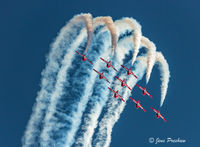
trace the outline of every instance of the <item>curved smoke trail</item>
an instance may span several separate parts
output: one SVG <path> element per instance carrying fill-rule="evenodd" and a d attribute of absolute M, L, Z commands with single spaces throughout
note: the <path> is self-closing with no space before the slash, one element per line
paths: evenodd
<path fill-rule="evenodd" d="M 68 145 L 73 140 L 73 136 L 76 132 L 76 127 L 78 123 L 77 120 L 81 119 L 81 112 L 84 111 L 84 104 L 87 105 L 87 97 L 82 99 L 82 93 L 86 87 L 89 91 L 90 87 L 85 85 L 88 84 L 86 81 L 91 81 L 95 79 L 91 71 L 91 66 L 86 66 L 80 62 L 77 63 L 77 59 L 74 59 L 73 67 L 71 65 L 72 70 L 68 70 L 68 73 L 74 73 L 68 76 L 71 78 L 66 78 L 67 70 L 69 66 L 70 68 L 69 62 L 71 62 L 74 51 L 72 46 L 70 53 L 66 54 L 63 65 L 61 69 L 58 77 L 57 84 L 54 94 L 52 96 L 51 100 L 52 107 L 49 108 L 49 113 L 47 113 L 45 121 L 47 126 L 43 130 L 41 134 L 41 142 L 42 146 L 50 146 L 54 144 L 59 145 L 67 143 Z M 105 32 L 108 34 L 102 33 L 97 37 L 97 42 L 94 42 L 94 46 L 93 49 L 89 50 L 88 55 L 92 62 L 95 62 L 95 68 L 100 63 L 96 62 L 98 55 L 105 53 L 106 49 L 108 49 L 110 45 L 109 38 L 109 33 Z M 68 113 L 65 117 L 61 116 L 61 112 L 56 112 L 56 107 L 62 105 L 66 100 L 67 102 L 66 108 Z M 57 142 L 51 142 L 56 135 L 56 134 L 60 134 L 60 138 L 55 141 Z M 61 122 L 57 117 L 53 115 L 55 113 L 60 117 L 66 121 Z M 65 86 L 68 87 L 66 92 L 63 92 L 63 89 Z M 77 95 L 71 100 L 65 98 L 70 97 L 70 99 L 73 95 Z M 76 78 L 81 76 L 81 80 Z M 73 87 L 73 89 L 69 90 L 70 87 Z M 62 98 L 63 93 L 66 95 Z M 62 115 L 66 115 L 65 111 Z M 89 84 L 92 88 L 91 82 Z M 64 126 L 68 127 L 63 129 Z M 84 93 L 89 93 L 87 91 Z M 83 71 L 85 72 L 83 75 Z M 70 112 L 68 112 L 71 111 L 71 115 Z"/>
<path fill-rule="evenodd" d="M 111 17 L 98 17 L 96 18 L 95 18 L 93 22 L 94 26 L 95 27 L 100 24 L 105 24 L 106 26 L 102 31 L 106 31 L 106 27 L 107 27 L 107 28 L 109 31 L 111 35 L 111 38 L 112 50 L 115 50 L 116 49 L 116 45 L 117 43 L 118 37 L 115 26 L 113 22 Z M 89 87 L 89 90 L 88 89 L 87 87 L 87 91 L 86 93 L 83 97 L 86 101 L 87 103 L 89 99 L 89 93 L 92 93 L 92 91 L 89 91 L 90 89 Z M 69 146 L 74 142 L 73 140 L 71 141 L 70 142 L 68 138 L 68 141 L 65 142 L 67 142 L 67 146 Z M 81 125 L 79 124 L 81 123 L 79 118 L 79 121 L 78 119 L 77 121 L 77 117 L 75 122 L 80 122 L 75 124 Z M 91 85 L 92 87 L 94 83 L 90 81 L 89 85 L 91 88 Z M 70 133 L 72 137 L 70 137 L 70 138 L 74 138 L 72 134 L 74 134 L 76 131 L 76 130 L 72 132 L 74 133 Z M 110 54 L 108 53 L 107 53 L 103 55 L 104 57 Z M 91 99 L 95 99 L 94 97 Z M 107 75 L 111 76 L 110 74 Z M 101 66 L 100 70 L 102 68 Z M 83 113 L 82 111 L 84 110 L 80 111 Z"/>
<path fill-rule="evenodd" d="M 73 58 L 74 53 L 73 49 L 76 49 L 86 36 L 85 29 L 83 29 L 78 37 L 74 41 L 72 45 L 68 47 L 69 52 L 67 53 L 62 61 L 62 66 L 57 76 L 57 79 L 55 88 L 54 92 L 52 92 L 50 99 L 50 103 L 47 113 L 46 111 L 46 115 L 44 118 L 44 126 L 41 135 L 40 140 L 40 144 L 43 146 L 48 146 L 50 142 L 52 136 L 54 136 L 50 132 L 55 125 L 59 125 L 57 123 L 57 118 L 53 116 L 56 114 L 56 106 L 60 97 L 61 97 L 64 92 L 63 93 L 63 88 L 65 80 L 65 76 L 69 67 L 71 66 L 71 62 L 70 62 Z M 69 23 L 70 24 L 79 24 L 80 22 L 84 22 L 86 27 L 87 33 L 87 39 L 86 52 L 91 42 L 93 30 L 92 22 L 92 18 L 91 14 L 82 14 L 74 17 Z M 65 36 L 66 39 L 70 39 L 70 36 Z M 71 27 L 71 31 L 73 28 L 74 27 Z M 76 32 L 71 32 L 74 33 Z M 59 128 L 62 126 L 58 127 Z"/>
<path fill-rule="evenodd" d="M 124 26 L 122 25 L 128 24 L 132 31 L 133 31 L 132 33 L 134 46 L 135 46 L 133 55 L 132 60 L 132 66 L 139 52 L 140 45 L 144 46 L 148 49 L 147 51 L 148 61 L 146 75 L 146 83 L 148 83 L 153 66 L 155 62 L 156 47 L 153 42 L 152 42 L 146 37 L 142 36 L 141 27 L 138 22 L 135 19 L 131 18 L 127 18 L 127 17 L 121 20 L 115 22 L 119 27 L 119 25 Z"/>
<path fill-rule="evenodd" d="M 159 65 L 159 69 L 161 73 L 161 79 L 162 83 L 161 84 L 161 95 L 160 108 L 163 104 L 167 93 L 168 84 L 170 76 L 170 73 L 168 64 L 166 60 L 162 54 L 161 52 L 157 52 L 156 55 L 156 61 Z"/>
<path fill-rule="evenodd" d="M 75 24 L 75 27 L 78 23 L 80 25 L 83 21 L 85 24 L 86 28 L 89 28 L 91 22 L 89 20 L 91 16 L 90 14 L 82 14 L 74 17 L 67 25 L 68 29 L 71 31 L 69 35 L 70 36 L 66 36 L 67 32 L 66 31 L 62 31 L 58 38 L 64 38 L 66 38 L 64 39 L 62 47 L 59 43 L 60 41 L 61 40 L 57 39 L 57 43 L 56 41 L 55 46 L 57 46 L 57 48 L 61 48 L 63 47 L 67 49 L 69 49 L 69 52 L 73 50 L 70 50 L 70 47 L 73 48 L 77 48 L 77 46 L 76 44 L 82 40 L 83 40 L 84 36 L 82 35 L 80 35 L 76 38 L 78 39 L 72 38 L 73 34 L 77 35 L 76 31 L 73 28 Z M 49 94 L 50 100 L 50 105 L 48 109 L 49 109 L 46 113 L 46 117 L 45 115 L 44 120 L 48 120 L 51 115 L 52 115 L 54 111 L 55 103 L 51 101 L 56 101 L 54 97 L 56 97 L 54 92 L 53 92 Z M 72 39 L 73 41 L 73 45 L 72 43 L 71 47 L 66 40 L 71 40 Z M 85 29 L 83 30 L 81 34 L 86 34 L 84 32 L 86 32 Z M 44 130 L 46 130 L 46 124 L 44 124 Z M 55 82 L 56 84 L 55 88 L 56 87 L 58 86 L 57 82 Z M 69 60 L 72 56 L 68 56 Z M 46 135 L 45 137 L 46 139 L 48 135 Z M 90 31 L 87 30 L 87 32 L 90 32 Z M 79 26 L 79 30 L 80 32 L 80 28 Z M 47 105 L 49 103 L 48 101 Z M 54 99 L 51 98 L 53 97 Z M 63 54 L 62 56 L 64 56 Z M 57 76 L 59 76 L 58 74 Z M 52 89 L 54 89 L 53 87 Z M 72 52 L 71 53 L 72 55 Z"/>
<path fill-rule="evenodd" d="M 77 18 L 73 19 L 74 22 L 72 23 L 79 23 L 76 21 L 83 20 L 85 21 L 86 31 L 87 29 L 87 44 L 85 50 L 86 53 L 91 43 L 93 32 L 93 20 L 92 22 L 93 18 L 92 20 L 92 15 L 88 13 L 86 14 L 82 14 L 75 17 Z"/>
<path fill-rule="evenodd" d="M 120 23 L 129 25 L 129 27 L 133 30 L 132 34 L 134 46 L 134 50 L 132 60 L 132 66 L 135 61 L 138 54 L 141 42 L 142 33 L 141 30 L 141 26 L 135 19 L 126 17 L 124 18 L 123 19 L 116 22 L 119 26 L 120 24 Z"/>
<path fill-rule="evenodd" d="M 66 80 L 66 74 L 72 64 L 71 60 L 72 61 L 74 57 L 74 50 L 72 49 L 78 48 L 81 43 L 86 36 L 86 30 L 84 29 L 82 29 L 80 35 L 77 36 L 77 38 L 73 43 L 68 49 L 68 51 L 65 55 L 62 61 L 62 65 L 58 73 L 56 78 L 56 82 L 54 90 L 51 94 L 50 99 L 50 104 L 47 111 L 43 121 L 44 123 L 43 129 L 40 135 L 40 142 L 41 146 L 51 146 L 51 140 L 52 136 L 54 136 L 51 132 L 51 131 L 54 127 L 59 125 L 57 118 L 54 116 L 56 113 L 56 106 L 61 97 L 65 92 L 64 91 L 64 85 L 68 83 Z"/>
<path fill-rule="evenodd" d="M 111 17 L 107 16 L 108 17 L 98 17 L 94 19 L 94 24 L 98 24 L 98 25 L 102 23 L 103 24 L 105 24 L 110 32 L 111 36 L 112 51 L 112 55 L 116 49 L 117 45 L 118 38 L 118 34 L 114 23 Z"/>
<path fill-rule="evenodd" d="M 147 54 L 147 64 L 146 79 L 146 83 L 148 83 L 148 81 L 149 81 L 153 66 L 154 66 L 156 54 L 156 48 L 155 44 L 146 37 L 142 36 L 141 41 L 141 45 L 144 46 L 148 49 Z"/>
<path fill-rule="evenodd" d="M 78 105 L 76 101 L 78 102 L 81 97 L 83 91 L 85 87 L 86 83 L 85 81 L 87 81 L 91 74 L 91 66 L 88 66 L 88 64 L 81 64 L 82 62 L 77 62 L 77 58 L 74 58 L 75 54 L 75 49 L 79 49 L 78 48 L 81 42 L 77 41 L 78 42 L 74 42 L 73 46 L 70 47 L 69 51 L 65 56 L 63 62 L 63 64 L 58 74 L 57 81 L 54 93 L 52 95 L 51 99 L 51 103 L 45 118 L 45 125 L 43 130 L 41 134 L 41 142 L 42 146 L 50 146 L 55 143 L 50 141 L 53 140 L 53 139 L 57 134 L 62 136 L 61 138 L 56 140 L 56 146 L 57 145 L 64 144 L 68 138 L 69 141 L 71 135 L 70 130 L 74 130 L 70 126 L 74 125 L 73 120 L 73 116 L 75 117 L 78 115 L 70 114 L 70 108 L 71 110 L 72 108 L 71 113 L 75 113 Z M 104 50 L 100 51 L 96 49 L 97 50 L 91 50 L 88 55 L 89 58 L 91 58 L 92 62 L 96 62 L 96 56 Z M 98 39 L 100 43 L 100 48 L 105 48 L 102 42 L 105 42 L 105 40 Z M 81 33 L 80 36 L 82 39 L 86 37 L 86 33 Z M 63 112 L 59 112 L 56 108 L 60 108 L 60 107 L 65 110 Z M 67 101 L 66 108 L 62 108 L 63 103 L 66 103 Z M 77 76 L 81 76 L 81 80 L 77 80 Z M 68 115 L 66 115 L 66 112 L 68 112 Z M 62 122 L 62 119 L 66 120 Z M 74 97 L 72 101 L 72 99 L 73 95 Z M 63 118 L 63 116 L 62 115 L 66 116 Z M 66 128 L 62 127 L 66 126 Z M 67 121 L 68 123 L 65 122 Z M 80 61 L 80 57 L 79 60 Z"/>
<path fill-rule="evenodd" d="M 68 22 L 66 26 L 62 28 L 58 36 L 55 41 L 51 46 L 51 50 L 47 58 L 47 63 L 46 67 L 42 72 L 41 85 L 41 89 L 36 99 L 36 104 L 34 104 L 33 108 L 33 112 L 27 125 L 26 130 L 22 139 L 22 143 L 24 147 L 29 146 L 30 146 L 37 143 L 35 142 L 38 142 L 38 137 L 41 129 L 40 129 L 43 124 L 42 121 L 45 115 L 47 107 L 48 107 L 51 94 L 55 86 L 56 77 L 60 68 L 62 60 L 62 59 L 67 50 L 67 49 L 74 40 L 76 36 L 80 33 L 80 29 L 83 27 L 82 23 L 74 23 L 74 20 L 76 20 L 76 18 L 81 16 L 82 15 L 77 15 Z"/>

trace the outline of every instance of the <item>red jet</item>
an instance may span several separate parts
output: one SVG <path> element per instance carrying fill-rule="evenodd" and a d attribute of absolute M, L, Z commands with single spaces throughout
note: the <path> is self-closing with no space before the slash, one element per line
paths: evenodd
<path fill-rule="evenodd" d="M 156 113 L 156 117 L 158 118 L 161 117 L 166 123 L 166 119 L 160 114 L 160 110 L 157 111 L 157 110 L 151 107 L 152 110 Z"/>
<path fill-rule="evenodd" d="M 113 66 L 111 63 L 111 61 L 107 61 L 102 58 L 99 58 L 107 64 L 107 68 L 113 67 L 112 68 L 116 71 L 117 71 Z"/>
<path fill-rule="evenodd" d="M 131 71 L 131 68 L 128 69 L 128 68 L 122 65 L 121 65 L 123 68 L 127 70 L 127 74 L 130 75 L 131 73 L 134 77 L 135 75 L 135 78 L 139 78 Z"/>
<path fill-rule="evenodd" d="M 103 79 L 103 78 L 109 83 L 110 83 L 106 77 L 105 77 L 103 72 L 101 73 L 94 69 L 93 70 L 99 74 L 99 79 Z"/>
<path fill-rule="evenodd" d="M 146 88 L 144 88 L 140 86 L 137 84 L 135 85 L 137 86 L 142 90 L 143 94 L 143 95 L 147 95 L 146 94 L 152 98 L 152 96 L 147 92 Z"/>
<path fill-rule="evenodd" d="M 107 88 L 114 93 L 115 93 L 114 96 L 115 98 L 119 98 L 118 97 L 123 101 L 125 102 L 125 101 L 118 93 L 118 91 L 115 91 L 109 87 Z"/>
<path fill-rule="evenodd" d="M 141 105 L 139 100 L 137 101 L 130 97 L 129 97 L 135 104 L 136 102 L 136 107 L 138 110 L 139 106 L 145 113 L 146 111 Z"/>
<path fill-rule="evenodd" d="M 122 87 L 126 86 L 127 87 L 131 90 L 133 90 L 126 84 L 125 80 L 126 79 L 122 80 L 116 76 L 115 76 L 120 82 L 121 80 L 121 85 Z"/>
<path fill-rule="evenodd" d="M 80 53 L 78 51 L 74 51 L 81 56 L 82 56 L 82 59 L 83 61 L 88 60 L 90 64 L 94 64 L 86 57 L 87 56 Z"/>

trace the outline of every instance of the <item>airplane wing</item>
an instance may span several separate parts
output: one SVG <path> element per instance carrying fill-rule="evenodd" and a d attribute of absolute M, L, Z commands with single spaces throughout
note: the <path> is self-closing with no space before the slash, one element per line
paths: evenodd
<path fill-rule="evenodd" d="M 166 119 L 161 115 L 160 116 L 166 123 Z"/>
<path fill-rule="evenodd" d="M 140 105 L 139 107 L 145 112 L 147 111 Z"/>
<path fill-rule="evenodd" d="M 124 102 L 126 101 L 119 95 L 120 99 Z"/>
<path fill-rule="evenodd" d="M 124 67 L 126 66 L 121 65 L 124 69 L 128 70 L 128 68 Z"/>
<path fill-rule="evenodd" d="M 142 91 L 143 89 L 143 88 L 137 84 L 135 85 L 138 86 Z"/>
<path fill-rule="evenodd" d="M 122 82 L 122 80 L 116 76 L 115 76 L 118 80 Z"/>
<path fill-rule="evenodd" d="M 137 101 L 130 97 L 129 98 L 135 103 L 137 103 Z"/>
<path fill-rule="evenodd" d="M 114 93 L 116 93 L 116 91 L 115 91 L 109 87 L 107 88 Z"/>
<path fill-rule="evenodd" d="M 112 64 L 111 67 L 117 72 L 118 72 L 113 66 Z"/>
<path fill-rule="evenodd" d="M 101 57 L 99 58 L 106 63 L 109 63 Z"/>
<path fill-rule="evenodd" d="M 89 63 L 93 65 L 93 64 L 88 58 L 86 59 L 90 62 Z"/>
<path fill-rule="evenodd" d="M 147 91 L 146 94 L 152 98 L 152 97 Z"/>
<path fill-rule="evenodd" d="M 132 72 L 131 73 L 135 78 L 139 78 Z"/>
<path fill-rule="evenodd" d="M 83 57 L 83 55 L 77 51 L 75 51 L 75 52 Z"/>
<path fill-rule="evenodd" d="M 100 75 L 101 73 L 94 69 L 92 69 Z"/>
<path fill-rule="evenodd" d="M 158 111 L 155 109 L 151 107 L 150 107 L 153 111 L 157 113 Z"/>
<path fill-rule="evenodd" d="M 106 77 L 104 76 L 103 78 L 109 83 L 110 83 Z"/>
<path fill-rule="evenodd" d="M 131 91 L 132 89 L 126 84 L 128 83 L 125 83 L 126 87 L 128 87 Z"/>

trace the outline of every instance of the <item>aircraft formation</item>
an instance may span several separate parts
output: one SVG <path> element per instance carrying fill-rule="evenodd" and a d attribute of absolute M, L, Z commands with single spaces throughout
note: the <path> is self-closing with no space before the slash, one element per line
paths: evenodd
<path fill-rule="evenodd" d="M 141 108 L 145 113 L 146 111 L 143 107 L 140 102 L 140 100 L 137 101 L 131 97 L 129 97 L 136 105 L 136 109 Z M 115 78 L 119 80 L 121 82 L 121 86 L 123 87 L 127 87 L 131 92 L 133 90 L 127 85 L 129 84 L 127 84 L 125 79 L 120 79 L 119 77 L 115 76 Z M 106 63 L 106 67 L 108 68 L 112 67 L 111 68 L 117 72 L 119 71 L 111 64 L 111 61 L 107 61 L 101 57 L 100 58 L 101 60 Z M 134 78 L 138 78 L 137 75 L 134 74 L 131 68 L 128 68 L 123 65 L 121 65 L 123 69 L 124 68 L 127 72 L 127 75 L 133 75 Z M 123 102 L 127 102 L 119 95 L 118 91 L 119 92 L 118 90 L 116 91 L 112 89 L 109 86 L 108 88 L 109 90 L 114 93 L 114 98 L 120 98 Z M 95 69 L 93 68 L 94 71 L 99 75 L 99 79 L 103 79 L 107 81 L 110 84 L 109 80 L 106 77 L 103 72 L 101 73 Z M 166 119 L 161 115 L 160 110 L 157 110 L 152 107 L 150 107 L 156 114 L 156 118 L 162 118 L 166 123 Z M 142 90 L 142 93 L 145 97 L 146 93 L 151 99 L 152 97 L 146 89 L 144 86 L 144 88 L 137 84 L 136 85 L 137 87 Z M 87 61 L 92 65 L 94 64 L 86 57 L 87 56 L 82 54 L 77 51 L 75 51 L 77 54 L 81 56 L 83 61 Z"/>

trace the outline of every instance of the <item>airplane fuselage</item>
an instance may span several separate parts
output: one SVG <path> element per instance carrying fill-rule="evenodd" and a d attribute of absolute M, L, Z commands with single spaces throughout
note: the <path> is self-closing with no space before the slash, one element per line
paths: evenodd
<path fill-rule="evenodd" d="M 126 86 L 125 85 L 125 81 L 122 81 L 121 84 L 122 87 Z"/>
<path fill-rule="evenodd" d="M 137 110 L 139 108 L 139 104 L 137 102 L 136 106 Z"/>
<path fill-rule="evenodd" d="M 103 79 L 104 75 L 103 73 L 98 76 L 100 77 L 98 78 Z"/>
<path fill-rule="evenodd" d="M 145 87 L 143 90 L 143 94 L 144 96 L 147 92 Z"/>
<path fill-rule="evenodd" d="M 87 60 L 87 57 L 84 55 L 82 59 L 83 59 L 83 61 Z"/>
<path fill-rule="evenodd" d="M 111 67 L 111 63 L 110 60 L 107 64 L 107 68 L 110 68 Z"/>
<path fill-rule="evenodd" d="M 118 98 L 119 96 L 118 92 L 117 94 L 116 92 L 114 95 L 115 98 Z"/>
<path fill-rule="evenodd" d="M 156 117 L 159 118 L 160 117 L 160 113 L 158 113 L 160 112 L 156 113 Z"/>
<path fill-rule="evenodd" d="M 131 69 L 128 69 L 127 73 L 129 76 L 132 72 Z"/>

